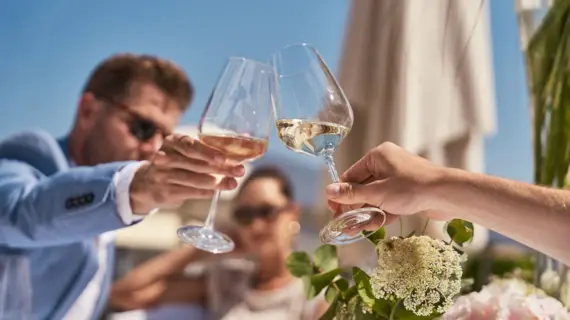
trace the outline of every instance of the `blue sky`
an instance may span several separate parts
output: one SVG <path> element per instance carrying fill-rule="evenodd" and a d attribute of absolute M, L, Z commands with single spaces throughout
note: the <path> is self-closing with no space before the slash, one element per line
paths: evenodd
<path fill-rule="evenodd" d="M 95 64 L 112 53 L 128 51 L 154 53 L 175 60 L 188 72 L 196 85 L 197 97 L 191 109 L 184 117 L 182 122 L 187 124 L 196 122 L 227 56 L 238 55 L 264 60 L 274 51 L 284 45 L 297 42 L 308 42 L 317 47 L 334 71 L 338 63 L 349 4 L 344 0 L 298 0 L 278 1 L 256 0 L 237 1 L 217 0 L 172 0 L 159 2 L 151 0 L 98 1 L 44 0 L 0 0 L 0 109 L 3 115 L 0 119 L 0 138 L 10 133 L 29 127 L 41 127 L 58 136 L 66 133 L 71 124 L 79 91 L 86 77 Z M 486 172 L 514 179 L 530 181 L 532 174 L 528 104 L 525 83 L 524 72 L 512 1 L 491 1 L 493 45 L 499 127 L 497 134 L 488 140 L 486 146 Z M 281 152 L 284 148 L 276 141 L 272 141 L 271 150 Z"/>

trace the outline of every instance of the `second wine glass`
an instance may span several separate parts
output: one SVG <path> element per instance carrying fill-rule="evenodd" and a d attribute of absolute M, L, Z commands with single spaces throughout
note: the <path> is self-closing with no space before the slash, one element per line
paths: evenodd
<path fill-rule="evenodd" d="M 274 90 L 274 77 L 272 68 L 268 65 L 249 59 L 238 57 L 231 57 L 228 61 L 209 99 L 199 124 L 199 139 L 205 144 L 222 151 L 232 161 L 241 163 L 254 160 L 262 156 L 266 152 L 271 128 L 273 123 L 272 109 Z M 204 226 L 187 225 L 179 228 L 178 235 L 185 242 L 191 244 L 199 249 L 215 253 L 222 253 L 232 251 L 235 246 L 234 242 L 226 235 L 215 230 L 214 223 L 220 194 L 218 190 L 214 196 Z"/>
<path fill-rule="evenodd" d="M 323 157 L 327 163 L 328 171 L 333 182 L 338 182 L 339 178 L 334 162 L 333 155 L 337 147 L 348 134 L 353 124 L 353 113 L 347 98 L 323 59 L 313 47 L 307 44 L 298 44 L 285 47 L 273 56 L 271 62 L 273 66 L 279 93 L 275 105 L 276 126 L 280 140 L 291 150 L 308 155 Z M 348 210 L 333 220 L 321 230 L 320 237 L 322 242 L 336 245 L 347 244 L 363 239 L 363 234 L 351 232 L 351 229 L 359 228 L 369 223 L 374 219 L 380 218 L 383 226 L 386 217 L 384 212 L 377 208 L 366 207 L 355 210 Z"/>

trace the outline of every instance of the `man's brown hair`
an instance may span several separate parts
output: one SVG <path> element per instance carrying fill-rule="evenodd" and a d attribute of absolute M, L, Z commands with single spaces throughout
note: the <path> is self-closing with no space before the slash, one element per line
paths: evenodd
<path fill-rule="evenodd" d="M 147 83 L 155 85 L 161 90 L 170 98 L 177 102 L 183 112 L 187 109 L 193 97 L 194 92 L 193 87 L 189 79 L 183 70 L 178 66 L 172 62 L 152 55 L 140 55 L 128 53 L 114 55 L 101 62 L 92 72 L 83 90 L 84 93 L 89 92 L 99 98 L 107 99 L 118 102 L 128 97 L 132 83 Z"/>

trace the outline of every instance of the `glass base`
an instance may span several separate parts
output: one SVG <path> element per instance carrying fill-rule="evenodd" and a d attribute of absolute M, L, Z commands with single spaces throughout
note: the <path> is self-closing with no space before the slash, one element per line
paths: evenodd
<path fill-rule="evenodd" d="M 201 250 L 210 252 L 215 254 L 231 252 L 235 247 L 234 242 L 225 234 L 204 228 L 200 226 L 183 226 L 178 229 L 177 233 L 180 239 L 184 242 L 192 245 Z"/>
<path fill-rule="evenodd" d="M 357 232 L 356 234 L 351 234 L 350 232 L 344 233 L 354 228 L 360 228 L 366 225 L 376 218 L 379 213 L 383 218 L 382 225 L 383 226 L 386 220 L 386 216 L 384 212 L 378 208 L 366 207 L 346 212 L 329 222 L 320 232 L 320 238 L 323 243 L 334 245 L 344 245 L 356 242 L 365 238 L 361 232 Z"/>

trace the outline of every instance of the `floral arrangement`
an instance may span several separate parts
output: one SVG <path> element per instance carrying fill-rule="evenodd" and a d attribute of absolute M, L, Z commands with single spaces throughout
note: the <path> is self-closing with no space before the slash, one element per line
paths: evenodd
<path fill-rule="evenodd" d="M 499 319 L 512 320 L 539 319 L 570 320 L 569 312 L 559 301 L 520 278 L 496 279 L 479 291 L 462 295 L 468 281 L 462 280 L 463 275 L 462 264 L 466 258 L 461 249 L 474 236 L 472 223 L 460 220 L 452 220 L 445 226 L 452 241 L 445 242 L 424 236 L 411 235 L 386 239 L 383 229 L 365 235 L 375 245 L 378 256 L 377 268 L 368 273 L 355 267 L 347 274 L 339 267 L 335 247 L 327 245 L 318 248 L 312 258 L 305 252 L 293 252 L 288 259 L 287 266 L 292 275 L 303 279 L 308 299 L 323 295 L 330 304 L 327 312 L 320 318 L 324 320 L 373 319 L 435 319 L 474 320 Z M 568 66 L 570 57 L 570 0 L 555 0 L 525 49 L 526 63 L 532 107 L 534 156 L 535 167 L 534 176 L 535 183 L 560 188 L 568 187 L 570 136 L 570 75 Z M 540 276 L 537 284 L 545 289 L 556 273 L 548 267 Z M 533 262 L 524 262 L 530 271 L 536 267 Z"/>
<path fill-rule="evenodd" d="M 513 278 L 511 279 L 496 279 L 479 291 L 457 298 L 453 306 L 443 315 L 442 320 L 462 320 L 460 319 L 479 320 L 510 319 L 525 320 L 542 319 L 565 320 L 570 320 L 570 315 L 561 302 L 549 296 L 543 291 L 535 287 L 520 279 Z"/>
<path fill-rule="evenodd" d="M 537 319 L 570 320 L 570 314 L 561 302 L 517 276 L 502 279 L 496 278 L 478 292 L 469 292 L 468 288 L 473 282 L 463 277 L 463 268 L 466 256 L 461 249 L 472 240 L 474 228 L 470 222 L 453 219 L 445 227 L 451 241 L 447 242 L 422 235 L 418 237 L 414 234 L 386 239 L 384 229 L 364 233 L 367 239 L 375 245 L 378 258 L 378 266 L 368 273 L 354 266 L 350 272 L 345 273 L 338 263 L 336 247 L 329 245 L 323 245 L 316 250 L 312 258 L 305 252 L 294 252 L 287 258 L 287 268 L 293 275 L 302 279 L 309 300 L 322 295 L 329 303 L 329 307 L 320 320 L 366 320 L 370 319 L 401 320 L 431 319 L 452 320 L 489 320 L 493 319 L 516 320 L 533 320 Z"/>
<path fill-rule="evenodd" d="M 386 240 L 384 228 L 371 232 L 365 232 L 365 237 L 375 245 L 378 256 L 377 268 L 368 273 L 354 266 L 348 276 L 340 277 L 344 270 L 339 267 L 335 246 L 325 245 L 318 247 L 312 258 L 305 252 L 294 252 L 287 258 L 287 268 L 293 275 L 303 279 L 307 296 L 309 300 L 321 294 L 331 304 L 321 320 L 377 319 L 396 320 L 433 319 L 440 318 L 453 306 L 454 300 L 460 293 L 464 282 L 462 278 L 462 263 L 466 257 L 462 250 L 463 246 L 471 241 L 474 229 L 472 223 L 457 219 L 451 221 L 445 226 L 451 240 L 447 242 L 422 235 L 417 236 L 413 233 L 405 237 L 393 237 Z"/>

